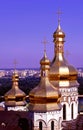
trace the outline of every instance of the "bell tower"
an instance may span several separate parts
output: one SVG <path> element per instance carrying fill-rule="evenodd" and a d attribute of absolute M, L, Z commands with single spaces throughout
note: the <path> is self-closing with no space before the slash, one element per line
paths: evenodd
<path fill-rule="evenodd" d="M 58 20 L 58 26 L 56 30 L 53 34 L 54 50 L 54 57 L 51 63 L 50 68 L 49 79 L 52 84 L 56 87 L 57 86 L 59 86 L 59 89 L 61 93 L 61 103 L 63 107 L 62 108 L 63 113 L 62 114 L 63 120 L 71 120 L 76 118 L 78 114 L 78 87 L 79 85 L 77 81 L 77 71 L 73 66 L 68 63 L 64 56 L 64 45 L 65 39 L 64 41 L 65 35 L 65 34 L 62 30 L 60 24 L 60 20 Z"/>

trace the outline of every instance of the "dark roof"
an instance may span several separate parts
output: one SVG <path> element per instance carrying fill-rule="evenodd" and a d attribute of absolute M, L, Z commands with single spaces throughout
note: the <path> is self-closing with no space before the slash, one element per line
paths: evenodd
<path fill-rule="evenodd" d="M 29 127 L 30 116 L 29 112 L 25 111 L 26 112 L 20 111 L 22 112 L 16 111 L 0 111 L 0 130 L 31 130 L 30 125 Z M 62 123 L 63 129 L 61 130 L 69 130 L 67 129 L 72 130 L 83 130 L 83 114 L 79 114 L 77 118 L 78 119 L 76 119 L 72 121 L 66 121 Z"/>
<path fill-rule="evenodd" d="M 62 122 L 62 125 L 63 129 L 61 130 L 83 130 L 83 113 L 81 114 L 79 114 L 77 118 L 71 121 L 66 121 Z"/>
<path fill-rule="evenodd" d="M 28 112 L 24 112 L 12 111 L 0 111 L 0 130 L 22 130 L 24 126 L 25 128 L 27 126 L 28 128 L 28 122 L 29 118 L 28 120 L 29 117 Z M 26 130 L 26 129 L 27 128 L 23 129 Z"/>

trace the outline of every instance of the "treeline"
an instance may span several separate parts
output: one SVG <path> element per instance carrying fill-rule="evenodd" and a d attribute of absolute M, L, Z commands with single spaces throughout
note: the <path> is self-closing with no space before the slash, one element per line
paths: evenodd
<path fill-rule="evenodd" d="M 19 88 L 22 90 L 28 95 L 31 90 L 38 85 L 38 84 L 40 80 L 40 78 L 32 77 L 26 77 L 28 78 L 19 79 Z M 10 78 L 0 78 L 0 96 L 4 96 L 4 94 L 12 88 L 12 79 Z"/>
<path fill-rule="evenodd" d="M 83 78 L 82 77 L 78 77 L 78 84 L 79 82 L 78 93 L 81 95 L 83 95 Z"/>
<path fill-rule="evenodd" d="M 26 77 L 28 78 L 19 79 L 19 88 L 21 89 L 28 95 L 31 90 L 39 84 L 40 80 L 40 78 L 36 77 Z M 0 96 L 4 96 L 4 94 L 12 88 L 12 79 L 10 78 L 0 78 Z M 78 92 L 79 94 L 83 94 L 83 78 L 78 78 L 78 80 L 79 84 L 80 84 L 78 88 Z"/>

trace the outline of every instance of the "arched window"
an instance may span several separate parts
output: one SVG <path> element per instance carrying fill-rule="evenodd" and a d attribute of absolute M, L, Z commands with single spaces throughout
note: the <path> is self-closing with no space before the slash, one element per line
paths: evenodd
<path fill-rule="evenodd" d="M 73 103 L 71 106 L 71 117 L 73 120 Z"/>
<path fill-rule="evenodd" d="M 66 120 L 66 105 L 64 103 L 63 108 L 63 120 Z"/>
<path fill-rule="evenodd" d="M 40 120 L 39 125 L 39 130 L 42 130 L 42 122 Z"/>
<path fill-rule="evenodd" d="M 51 124 L 51 130 L 54 130 L 54 121 L 52 121 Z"/>

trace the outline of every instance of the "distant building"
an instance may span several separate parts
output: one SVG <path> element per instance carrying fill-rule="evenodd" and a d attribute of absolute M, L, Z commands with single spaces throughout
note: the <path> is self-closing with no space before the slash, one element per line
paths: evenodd
<path fill-rule="evenodd" d="M 0 78 L 5 76 L 5 71 L 1 70 L 0 71 Z"/>
<path fill-rule="evenodd" d="M 78 71 L 78 77 L 79 77 L 83 78 L 83 69 L 79 68 Z"/>

